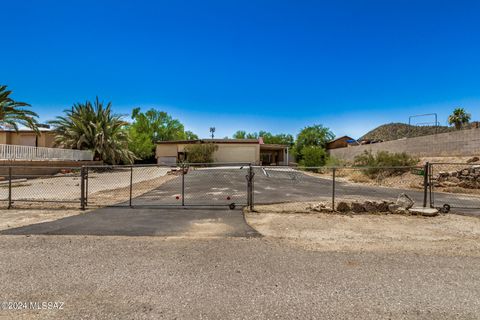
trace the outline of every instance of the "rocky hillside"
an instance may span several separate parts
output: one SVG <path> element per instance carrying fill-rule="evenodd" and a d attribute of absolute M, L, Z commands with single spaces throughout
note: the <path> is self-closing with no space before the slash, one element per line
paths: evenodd
<path fill-rule="evenodd" d="M 381 140 L 383 141 L 394 140 L 407 137 L 413 137 L 433 134 L 447 132 L 455 130 L 453 127 L 441 126 L 436 127 L 434 126 L 415 126 L 402 123 L 391 123 L 389 124 L 382 125 L 372 130 L 360 138 L 359 140 Z"/>

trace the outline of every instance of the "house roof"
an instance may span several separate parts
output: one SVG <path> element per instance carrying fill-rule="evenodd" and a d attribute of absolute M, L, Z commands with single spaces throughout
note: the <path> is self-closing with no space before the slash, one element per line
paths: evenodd
<path fill-rule="evenodd" d="M 170 144 L 186 144 L 207 143 L 211 143 L 234 144 L 260 144 L 262 149 L 283 149 L 288 147 L 288 145 L 276 144 L 265 144 L 262 138 L 257 139 L 201 139 L 191 140 L 163 141 L 159 141 L 155 144 L 161 145 Z"/>
<path fill-rule="evenodd" d="M 335 142 L 339 140 L 345 139 L 345 138 L 349 140 L 352 140 L 357 141 L 349 136 L 346 136 L 346 135 L 335 139 L 328 142 L 326 143 L 329 144 Z"/>
<path fill-rule="evenodd" d="M 223 143 L 244 144 L 260 144 L 259 140 L 255 139 L 197 139 L 193 140 L 188 140 L 166 141 L 159 141 L 155 144 L 186 144 L 205 143 Z"/>
<path fill-rule="evenodd" d="M 1 128 L 0 127 L 0 132 L 8 132 L 17 133 L 15 132 L 22 133 L 34 133 L 35 131 L 31 129 L 27 128 L 19 128 L 19 130 L 12 129 L 8 128 L 9 129 Z M 41 132 L 52 132 L 52 130 L 51 129 L 43 128 L 38 128 L 38 131 Z"/>

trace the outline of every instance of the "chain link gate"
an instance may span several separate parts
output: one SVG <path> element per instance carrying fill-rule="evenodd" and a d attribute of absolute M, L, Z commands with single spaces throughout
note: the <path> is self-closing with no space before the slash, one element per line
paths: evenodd
<path fill-rule="evenodd" d="M 82 209 L 91 206 L 101 206 L 108 205 L 112 206 L 149 207 L 163 206 L 178 207 L 227 207 L 233 210 L 238 206 L 253 206 L 253 179 L 254 173 L 251 164 L 188 164 L 184 163 L 177 166 L 155 165 L 105 166 L 86 166 L 82 168 L 81 191 L 81 203 Z"/>
<path fill-rule="evenodd" d="M 448 212 L 452 210 L 459 213 L 469 213 L 480 212 L 480 165 L 473 163 L 429 163 L 429 186 L 430 206 L 438 208 L 443 212 Z"/>

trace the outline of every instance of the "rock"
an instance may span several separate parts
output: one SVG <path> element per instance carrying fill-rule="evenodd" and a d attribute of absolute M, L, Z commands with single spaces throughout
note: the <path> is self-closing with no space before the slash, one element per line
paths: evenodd
<path fill-rule="evenodd" d="M 377 204 L 377 208 L 378 212 L 388 212 L 389 210 L 389 206 L 391 203 L 384 201 L 381 202 Z"/>
<path fill-rule="evenodd" d="M 397 204 L 391 203 L 393 204 L 389 204 L 388 207 L 389 212 L 393 214 L 408 214 L 408 210 L 404 208 Z"/>
<path fill-rule="evenodd" d="M 439 172 L 438 174 L 438 178 L 436 178 L 440 181 L 442 181 L 446 179 L 450 176 L 450 173 L 448 172 Z"/>
<path fill-rule="evenodd" d="M 352 202 L 351 205 L 351 211 L 355 213 L 361 213 L 365 212 L 365 210 L 364 206 L 360 203 L 356 202 Z"/>
<path fill-rule="evenodd" d="M 475 189 L 479 188 L 479 183 L 477 181 L 473 180 L 467 180 L 460 182 L 458 185 L 459 187 L 469 189 Z"/>
<path fill-rule="evenodd" d="M 472 167 L 472 173 L 477 174 L 479 174 L 480 172 L 480 165 L 475 165 L 473 166 Z"/>
<path fill-rule="evenodd" d="M 438 210 L 434 208 L 415 207 L 413 207 L 408 210 L 411 214 L 424 216 L 429 217 L 437 216 L 438 214 Z"/>
<path fill-rule="evenodd" d="M 341 202 L 338 202 L 337 206 L 336 211 L 341 212 L 349 212 L 351 209 L 348 203 L 343 201 L 339 201 Z"/>
<path fill-rule="evenodd" d="M 471 158 L 466 161 L 467 163 L 478 162 L 480 159 L 479 157 L 475 156 Z"/>
<path fill-rule="evenodd" d="M 470 172 L 469 169 L 464 169 L 460 171 L 460 175 L 464 176 L 468 176 Z"/>
<path fill-rule="evenodd" d="M 414 201 L 406 194 L 405 193 L 401 193 L 397 199 L 396 204 L 405 209 L 409 209 L 414 206 Z"/>
<path fill-rule="evenodd" d="M 370 213 L 374 212 L 378 212 L 377 202 L 376 204 L 376 202 L 366 201 L 365 201 L 363 205 L 363 207 L 365 211 Z"/>
<path fill-rule="evenodd" d="M 448 177 L 447 181 L 453 183 L 459 183 L 460 181 L 460 179 L 455 176 L 451 175 L 453 176 Z"/>
<path fill-rule="evenodd" d="M 320 212 L 324 212 L 330 209 L 325 205 L 327 204 L 322 203 L 318 203 L 316 204 L 311 204 L 309 208 L 312 211 Z"/>

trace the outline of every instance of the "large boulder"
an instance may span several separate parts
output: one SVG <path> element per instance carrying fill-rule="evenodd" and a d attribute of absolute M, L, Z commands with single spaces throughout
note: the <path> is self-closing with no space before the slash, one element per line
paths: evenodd
<path fill-rule="evenodd" d="M 360 203 L 356 202 L 352 202 L 351 205 L 351 211 L 355 213 L 364 213 L 365 211 L 365 210 L 364 206 Z"/>
<path fill-rule="evenodd" d="M 388 209 L 390 213 L 395 214 L 409 214 L 408 210 L 404 208 L 397 204 L 392 203 L 388 205 Z"/>
<path fill-rule="evenodd" d="M 378 212 L 378 207 L 376 202 L 369 201 L 365 201 L 363 206 L 365 211 L 371 213 Z"/>
<path fill-rule="evenodd" d="M 351 210 L 350 206 L 347 202 L 341 201 L 337 203 L 336 211 L 341 212 L 343 213 L 348 212 Z"/>
<path fill-rule="evenodd" d="M 391 202 L 384 201 L 377 203 L 377 208 L 378 212 L 389 212 L 389 204 L 390 206 Z"/>
<path fill-rule="evenodd" d="M 406 194 L 405 193 L 401 193 L 398 197 L 396 203 L 399 206 L 405 209 L 409 209 L 414 206 L 414 201 Z"/>

